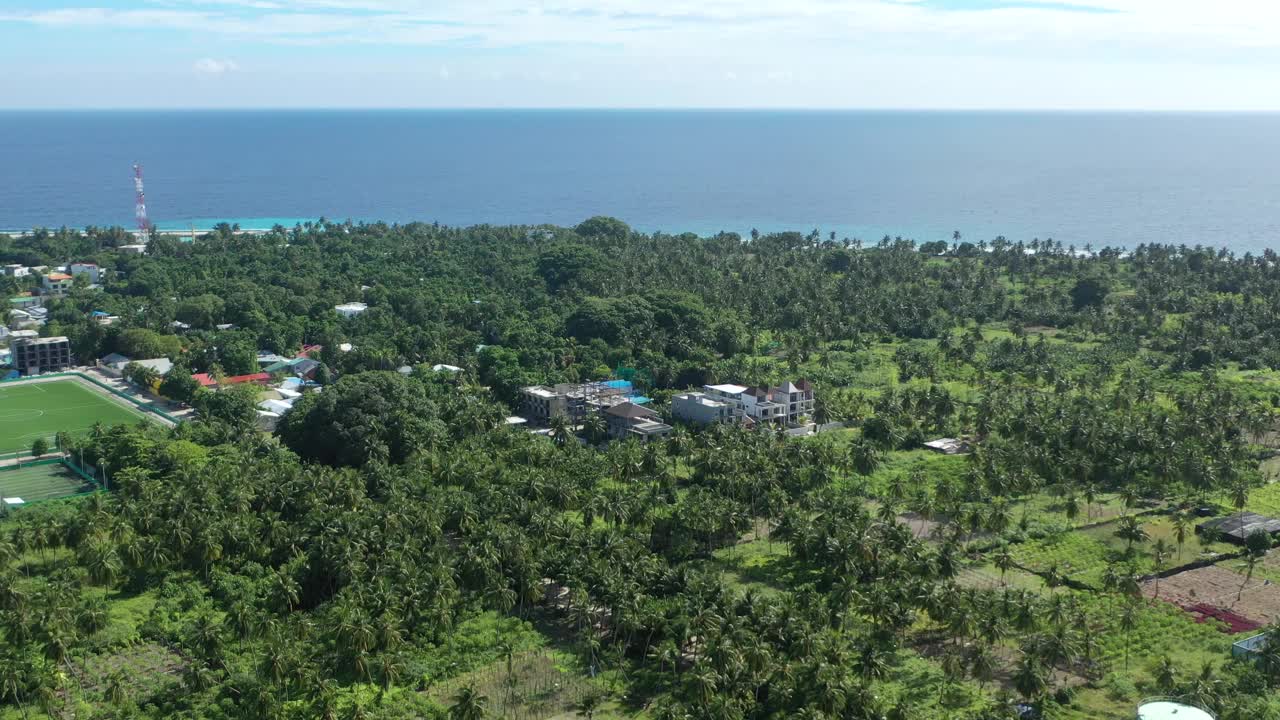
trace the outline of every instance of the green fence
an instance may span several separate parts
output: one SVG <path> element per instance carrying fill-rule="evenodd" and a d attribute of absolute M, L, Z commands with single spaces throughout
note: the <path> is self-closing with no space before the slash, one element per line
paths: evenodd
<path fill-rule="evenodd" d="M 178 424 L 181 420 L 155 407 L 149 403 L 143 402 L 132 396 L 122 392 L 94 378 L 78 372 L 66 372 L 38 376 L 42 378 L 78 378 L 110 393 L 115 396 L 125 400 L 141 411 L 154 414 L 174 424 Z M 33 378 L 17 378 L 13 379 L 0 381 L 0 383 L 10 383 L 28 381 Z"/>
<path fill-rule="evenodd" d="M 102 486 L 91 473 L 85 471 L 69 458 L 54 458 L 0 467 L 0 493 L 7 497 L 22 497 L 24 506 L 47 501 L 86 496 L 101 491 Z"/>

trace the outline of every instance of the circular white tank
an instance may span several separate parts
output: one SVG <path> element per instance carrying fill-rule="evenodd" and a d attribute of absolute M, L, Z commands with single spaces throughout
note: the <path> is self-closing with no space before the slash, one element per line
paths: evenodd
<path fill-rule="evenodd" d="M 1197 708 L 1170 700 L 1157 700 L 1144 703 L 1138 708 L 1138 720 L 1215 720 L 1214 716 L 1208 712 Z"/>

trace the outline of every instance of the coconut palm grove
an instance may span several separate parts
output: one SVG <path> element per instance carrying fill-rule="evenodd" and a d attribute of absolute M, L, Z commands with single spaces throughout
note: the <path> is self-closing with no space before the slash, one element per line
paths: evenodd
<path fill-rule="evenodd" d="M 52 301 L 43 335 L 67 336 L 81 365 L 112 353 L 174 361 L 158 392 L 198 410 L 178 426 L 97 424 L 61 448 L 85 467 L 111 469 L 101 492 L 7 509 L 0 523 L 0 718 L 314 719 L 319 718 L 754 720 L 1134 719 L 1144 698 L 1163 695 L 1228 720 L 1280 719 L 1280 598 L 1280 558 L 1267 531 L 1231 532 L 1253 516 L 1280 517 L 1280 270 L 1275 253 L 1241 257 L 1210 247 L 1075 248 L 1049 240 L 860 241 L 823 233 L 646 235 L 603 216 L 571 228 L 314 223 L 247 234 L 225 225 L 188 243 L 154 233 L 144 255 L 115 250 L 136 240 L 122 229 L 42 230 L 0 239 L 0 264 L 98 263 L 104 279 Z M 611 433 L 615 415 L 528 421 L 525 387 L 626 379 L 649 410 L 643 422 L 675 429 L 646 441 Z M 686 422 L 671 412 L 675 395 L 716 385 L 771 388 L 803 379 L 813 393 L 812 414 L 799 423 Z M 256 353 L 295 357 L 304 346 L 320 364 L 291 410 L 263 430 L 254 387 L 217 391 L 188 379 L 258 372 Z M 0 289 L 15 296 L 36 278 L 1 277 Z"/>

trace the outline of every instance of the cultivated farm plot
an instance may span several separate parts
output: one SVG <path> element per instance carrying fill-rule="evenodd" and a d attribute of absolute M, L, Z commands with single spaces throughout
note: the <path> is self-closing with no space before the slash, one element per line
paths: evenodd
<path fill-rule="evenodd" d="M 10 498 L 17 497 L 28 503 L 44 500 L 69 496 L 91 491 L 97 488 L 94 484 L 86 481 L 61 462 L 29 465 L 11 469 L 0 469 L 0 497 Z"/>
<path fill-rule="evenodd" d="M 98 423 L 106 425 L 133 424 L 146 417 L 143 413 L 130 408 L 86 387 L 77 380 L 68 379 L 49 382 L 19 382 L 0 385 L 0 453 L 29 451 L 33 442 L 42 437 L 51 441 L 58 432 L 82 434 Z"/>
<path fill-rule="evenodd" d="M 1146 600 L 1139 601 L 1133 630 L 1127 632 L 1122 629 L 1121 622 L 1125 606 L 1131 601 L 1118 595 L 1090 593 L 1077 593 L 1085 614 L 1085 624 L 1099 642 L 1099 659 L 1106 668 L 1122 667 L 1127 643 L 1131 662 L 1141 663 L 1166 654 L 1194 664 L 1204 659 L 1219 659 L 1229 652 L 1232 637 L 1222 632 L 1222 625 L 1214 621 L 1199 623 L 1188 614 L 1170 604 Z"/>
<path fill-rule="evenodd" d="M 1272 483 L 1254 490 L 1250 494 L 1245 510 L 1272 517 L 1280 517 L 1280 483 Z"/>
<path fill-rule="evenodd" d="M 1014 589 L 1026 590 L 1039 593 L 1045 590 L 1045 583 L 1041 578 L 1021 570 L 1013 569 L 1003 573 L 992 563 L 966 568 L 958 573 L 955 581 L 962 587 L 992 591 L 1007 587 Z"/>
<path fill-rule="evenodd" d="M 1186 571 L 1160 580 L 1158 585 L 1159 599 L 1184 607 L 1204 604 L 1227 610 L 1263 625 L 1280 618 L 1280 586 L 1264 578 L 1256 576 L 1250 579 L 1245 575 L 1223 567 L 1214 565 Z M 1156 589 L 1155 581 L 1143 582 L 1143 594 L 1151 598 Z"/>
<path fill-rule="evenodd" d="M 143 701 L 158 692 L 179 682 L 179 676 L 185 664 L 182 658 L 158 644 L 144 644 L 131 647 L 114 654 L 88 656 L 78 663 L 77 669 L 81 674 L 81 679 L 87 691 L 104 693 L 114 676 L 119 676 L 129 695 L 136 700 Z"/>
<path fill-rule="evenodd" d="M 1011 552 L 1016 563 L 1031 572 L 1042 573 L 1055 569 L 1063 577 L 1095 587 L 1099 587 L 1107 566 L 1118 558 L 1119 553 L 1107 543 L 1085 532 L 1071 532 L 1062 535 L 1029 541 L 1013 546 Z M 1141 557 L 1135 553 L 1134 559 L 1141 563 Z"/>
<path fill-rule="evenodd" d="M 471 687 L 488 697 L 495 716 L 517 720 L 543 720 L 560 717 L 575 717 L 574 710 L 587 694 L 595 691 L 596 685 L 580 674 L 569 670 L 557 663 L 555 654 L 544 649 L 513 656 L 509 668 L 504 660 L 479 670 L 434 686 L 429 691 L 430 696 L 445 707 L 451 706 L 455 695 L 464 688 Z"/>

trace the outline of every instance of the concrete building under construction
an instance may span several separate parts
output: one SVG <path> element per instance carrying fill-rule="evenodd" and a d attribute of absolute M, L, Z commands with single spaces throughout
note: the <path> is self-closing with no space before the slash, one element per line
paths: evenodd
<path fill-rule="evenodd" d="M 633 383 L 625 380 L 607 380 L 577 384 L 559 384 L 552 386 L 533 386 L 522 388 L 522 411 L 529 422 L 538 425 L 548 425 L 555 417 L 565 417 L 573 425 L 581 424 L 588 416 L 625 402 L 640 404 L 648 403 L 648 399 L 635 394 Z"/>

